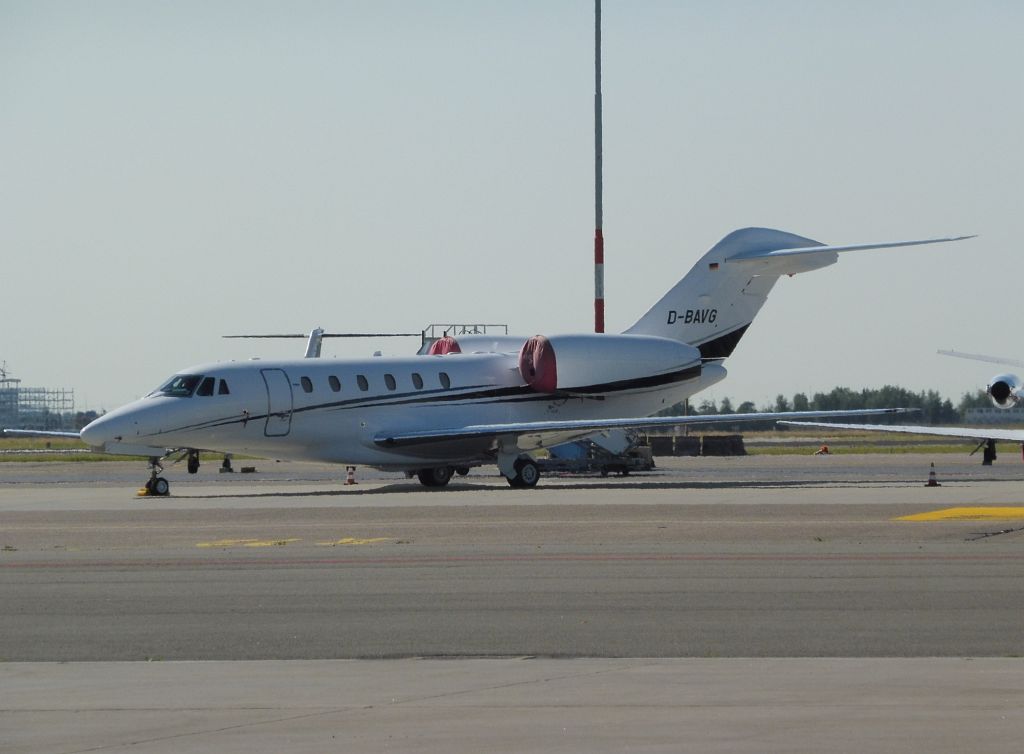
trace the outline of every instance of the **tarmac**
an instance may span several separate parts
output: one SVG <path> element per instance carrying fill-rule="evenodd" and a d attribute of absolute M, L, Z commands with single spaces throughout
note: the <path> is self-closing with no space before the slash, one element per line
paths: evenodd
<path fill-rule="evenodd" d="M 660 459 L 657 472 L 621 478 L 545 478 L 536 490 L 514 490 L 482 469 L 438 492 L 396 476 L 359 471 L 358 485 L 344 486 L 344 468 L 258 462 L 255 475 L 168 472 L 173 494 L 167 498 L 137 498 L 142 463 L 0 463 L 0 750 L 5 752 L 158 751 L 1016 751 L 1024 731 L 1024 550 L 1024 467 L 1015 459 L 984 468 L 974 459 L 921 455 Z M 925 487 L 930 462 L 936 462 L 940 487 Z"/>
<path fill-rule="evenodd" d="M 4 752 L 311 752 L 619 752 L 1019 752 L 1024 691 L 1019 660 L 946 658 L 925 660 L 836 659 L 678 659 L 313 661 L 27 664 L 0 666 L 5 701 L 0 718 Z"/>

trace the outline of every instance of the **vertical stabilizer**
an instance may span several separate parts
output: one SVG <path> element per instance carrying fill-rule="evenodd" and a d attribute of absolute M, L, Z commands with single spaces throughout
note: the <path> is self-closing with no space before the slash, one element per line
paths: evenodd
<path fill-rule="evenodd" d="M 836 252 L 773 259 L 757 256 L 767 252 L 788 249 L 819 247 L 821 243 L 793 234 L 765 228 L 747 228 L 732 232 L 712 248 L 666 295 L 626 332 L 630 334 L 654 335 L 679 340 L 698 347 L 704 359 L 715 359 L 729 356 L 757 314 L 780 275 L 801 272 L 829 265 L 836 261 Z"/>
<path fill-rule="evenodd" d="M 730 355 L 760 309 L 778 278 L 818 269 L 836 263 L 839 253 L 963 241 L 975 236 L 964 236 L 908 241 L 836 246 L 827 246 L 813 240 L 781 231 L 762 228 L 745 228 L 729 234 L 710 250 L 672 290 L 626 332 L 670 338 L 698 347 L 704 359 L 721 359 Z"/>

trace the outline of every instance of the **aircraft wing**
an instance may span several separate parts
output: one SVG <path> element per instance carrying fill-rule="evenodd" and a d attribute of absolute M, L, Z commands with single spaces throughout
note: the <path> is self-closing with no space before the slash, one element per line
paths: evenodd
<path fill-rule="evenodd" d="M 80 432 L 58 431 L 26 430 L 18 429 L 3 429 L 2 433 L 7 435 L 29 437 L 57 437 L 73 439 L 80 439 Z"/>
<path fill-rule="evenodd" d="M 969 438 L 980 441 L 989 439 L 993 440 L 1024 443 L 1024 429 L 1005 429 L 970 427 L 948 427 L 924 426 L 852 424 L 794 421 L 778 421 L 779 424 L 801 427 L 814 427 L 900 433 Z"/>
<path fill-rule="evenodd" d="M 1009 366 L 1024 368 L 1024 361 L 1008 358 L 978 354 L 967 353 L 951 350 L 939 350 L 938 354 L 964 359 Z"/>
<path fill-rule="evenodd" d="M 560 420 L 479 425 L 425 430 L 379 432 L 374 439 L 376 445 L 386 448 L 407 447 L 424 444 L 488 438 L 536 436 L 558 436 L 560 443 L 565 435 L 580 436 L 608 429 L 646 429 L 701 425 L 732 424 L 761 421 L 776 421 L 786 418 L 834 418 L 903 413 L 917 409 L 875 409 L 868 410 L 787 412 L 729 414 L 580 420 Z M 540 442 L 535 447 L 543 447 L 546 443 Z"/>

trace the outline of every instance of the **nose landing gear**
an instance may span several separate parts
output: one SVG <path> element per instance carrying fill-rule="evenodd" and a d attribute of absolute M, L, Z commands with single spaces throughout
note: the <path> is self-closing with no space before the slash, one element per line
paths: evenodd
<path fill-rule="evenodd" d="M 138 496 L 168 496 L 170 488 L 169 482 L 163 477 L 158 475 L 163 471 L 163 467 L 160 462 L 160 458 L 156 457 L 150 457 L 149 462 L 150 478 L 138 492 Z"/>

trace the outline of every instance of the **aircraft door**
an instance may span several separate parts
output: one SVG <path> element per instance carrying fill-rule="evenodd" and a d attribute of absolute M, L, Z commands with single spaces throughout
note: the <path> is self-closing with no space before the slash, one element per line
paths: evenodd
<path fill-rule="evenodd" d="M 293 408 L 293 399 L 292 388 L 289 378 L 282 369 L 262 369 L 261 373 L 267 388 L 268 400 L 268 409 L 265 430 L 265 437 L 285 436 L 289 434 Z"/>

